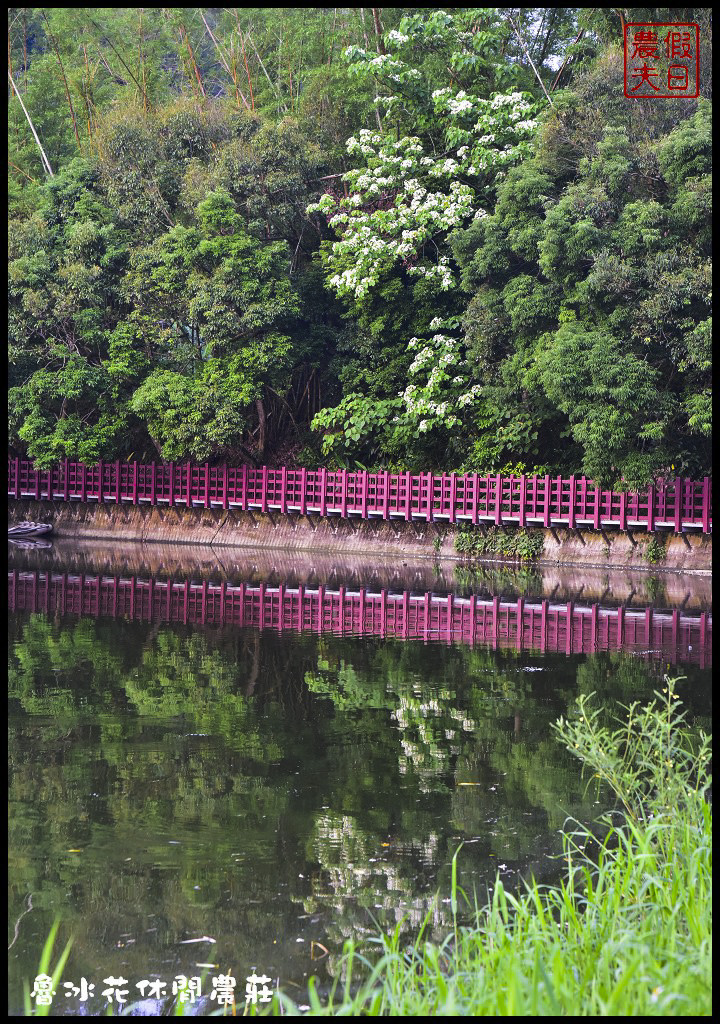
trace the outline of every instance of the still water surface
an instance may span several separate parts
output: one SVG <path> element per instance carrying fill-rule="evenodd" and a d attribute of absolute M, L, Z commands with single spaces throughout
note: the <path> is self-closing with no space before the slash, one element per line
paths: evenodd
<path fill-rule="evenodd" d="M 228 615 L 212 623 L 166 621 L 157 603 L 110 614 L 98 604 L 64 613 L 54 596 L 42 611 L 18 600 L 18 575 L 32 568 L 17 555 L 9 628 L 10 740 L 10 1010 L 21 1011 L 23 978 L 34 980 L 43 943 L 57 914 L 62 918 L 58 948 L 72 935 L 74 944 L 50 1013 L 102 1015 L 104 978 L 126 978 L 129 1004 L 141 999 L 135 983 L 149 980 L 206 974 L 205 996 L 215 975 L 232 973 L 242 1005 L 246 978 L 256 967 L 301 1003 L 310 973 L 326 982 L 336 975 L 345 939 L 365 939 L 400 922 L 410 938 L 429 910 L 434 937 L 443 938 L 452 922 L 449 899 L 450 861 L 460 843 L 459 883 L 483 900 L 498 871 L 510 888 L 525 874 L 552 881 L 560 872 L 560 830 L 569 815 L 590 823 L 608 804 L 608 794 L 586 785 L 578 765 L 553 737 L 551 725 L 583 693 L 594 691 L 605 706 L 649 698 L 669 668 L 688 677 L 680 688 L 694 721 L 709 728 L 711 641 L 706 607 L 701 657 L 687 630 L 656 650 L 625 640 L 619 649 L 566 654 L 525 643 L 489 643 L 485 634 L 453 640 L 386 636 L 239 625 Z M 462 599 L 478 590 L 486 600 L 513 585 L 526 601 L 547 596 L 546 580 L 523 576 L 443 582 L 441 592 Z M 666 591 L 632 599 L 633 612 L 672 613 Z M 95 998 L 66 997 L 62 981 L 95 982 Z M 46 574 L 74 572 L 56 559 L 40 567 Z M 677 621 L 696 620 L 701 612 L 684 606 Z M 162 1006 L 146 999 L 136 1010 L 159 1014 Z M 606 587 L 595 617 L 614 602 Z M 284 570 L 292 585 L 304 573 Z M 423 586 L 408 591 L 418 606 Z M 155 572 L 158 594 L 168 581 Z M 187 570 L 196 585 L 203 575 Z M 205 1000 L 201 1013 L 218 1005 Z"/>

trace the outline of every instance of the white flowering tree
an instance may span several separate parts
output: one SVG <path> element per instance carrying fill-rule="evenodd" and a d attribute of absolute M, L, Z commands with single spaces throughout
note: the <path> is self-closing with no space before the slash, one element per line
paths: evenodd
<path fill-rule="evenodd" d="M 435 431 L 447 431 L 461 427 L 481 395 L 481 385 L 473 381 L 466 360 L 464 344 L 455 334 L 442 330 L 446 325 L 437 317 L 428 326 L 434 333 L 425 342 L 415 337 L 410 340 L 409 347 L 415 355 L 409 369 L 409 382 L 402 396 L 403 410 L 396 419 L 397 429 L 414 438 Z"/>
<path fill-rule="evenodd" d="M 329 192 L 307 210 L 325 218 L 338 239 L 324 243 L 322 254 L 329 287 L 359 310 L 392 275 L 401 275 L 409 288 L 422 278 L 426 286 L 423 295 L 453 292 L 458 283 L 447 238 L 451 231 L 486 215 L 486 206 L 492 201 L 495 182 L 530 150 L 537 125 L 535 103 L 524 93 L 492 91 L 483 96 L 450 84 L 437 89 L 412 63 L 419 53 L 446 47 L 443 57 L 455 83 L 463 72 L 489 87 L 482 50 L 498 41 L 491 24 L 485 32 L 465 31 L 462 22 L 442 10 L 408 18 L 383 38 L 388 52 L 381 55 L 353 46 L 344 53 L 353 73 L 376 80 L 379 130 L 363 129 L 347 141 L 347 152 L 360 165 L 343 175 L 344 191 Z M 471 380 L 462 345 L 455 337 L 434 331 L 431 313 L 424 331 L 429 341 L 408 340 L 409 384 L 400 396 L 404 408 L 393 418 L 397 437 L 414 438 L 440 430 L 452 430 L 467 418 L 482 389 Z M 334 428 L 332 447 L 337 451 L 344 435 L 336 429 L 347 421 L 348 449 L 360 447 L 363 437 L 358 422 L 374 422 L 376 417 L 359 417 L 357 410 L 361 396 L 355 393 L 334 410 L 325 410 L 315 422 L 316 429 Z M 400 132 L 412 117 L 423 130 L 423 138 Z"/>
<path fill-rule="evenodd" d="M 455 179 L 459 170 L 458 162 L 450 157 L 437 160 L 425 155 L 422 144 L 417 137 L 406 137 L 396 141 L 368 130 L 362 130 L 347 142 L 348 153 L 361 158 L 366 166 L 343 175 L 348 187 L 348 198 L 326 194 L 308 210 L 327 215 L 328 222 L 340 238 L 324 251 L 329 286 L 338 294 L 359 301 L 386 275 L 400 265 L 411 275 L 435 278 L 440 288 L 446 291 L 455 284 L 448 256 L 440 251 L 437 238 L 470 218 L 476 210 L 473 188 Z"/>

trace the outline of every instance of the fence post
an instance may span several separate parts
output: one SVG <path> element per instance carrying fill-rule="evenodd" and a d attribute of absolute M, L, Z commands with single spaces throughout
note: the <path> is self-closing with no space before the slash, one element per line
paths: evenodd
<path fill-rule="evenodd" d="M 433 474 L 429 471 L 427 474 L 427 498 L 426 521 L 429 522 L 433 522 L 434 485 Z"/>
<path fill-rule="evenodd" d="M 495 525 L 500 525 L 502 521 L 502 479 L 500 475 L 495 476 L 496 486 L 496 492 L 495 499 L 496 497 L 495 518 Z"/>
<path fill-rule="evenodd" d="M 175 464 L 171 461 L 169 464 L 169 481 L 168 504 L 170 508 L 174 507 L 174 468 Z"/>
<path fill-rule="evenodd" d="M 360 496 L 361 514 L 361 518 L 366 519 L 367 517 L 367 500 L 368 478 L 368 474 L 367 470 L 361 470 L 360 473 L 359 480 L 361 492 Z"/>
<path fill-rule="evenodd" d="M 41 475 L 39 469 L 34 469 L 35 479 L 35 498 L 38 502 L 40 498 L 40 477 Z"/>
<path fill-rule="evenodd" d="M 116 483 L 116 504 L 119 505 L 121 504 L 121 465 L 118 459 L 115 464 Z"/>
<path fill-rule="evenodd" d="M 703 480 L 702 503 L 702 525 L 704 534 L 710 532 L 710 478 L 706 475 Z"/>
<path fill-rule="evenodd" d="M 138 506 L 138 465 L 137 461 L 134 461 L 133 466 L 133 504 Z"/>
<path fill-rule="evenodd" d="M 545 479 L 544 500 L 543 521 L 544 528 L 550 528 L 550 505 L 551 489 L 550 476 L 546 474 Z"/>
<path fill-rule="evenodd" d="M 473 482 L 472 520 L 474 525 L 477 525 L 479 521 L 479 477 L 477 473 L 472 474 Z"/>
<path fill-rule="evenodd" d="M 570 478 L 569 509 L 568 523 L 572 530 L 575 526 L 575 509 L 576 487 L 576 479 L 573 473 Z"/>
<path fill-rule="evenodd" d="M 281 469 L 281 483 L 280 506 L 281 515 L 286 513 L 286 497 L 287 475 L 287 469 L 285 465 Z"/>
<path fill-rule="evenodd" d="M 69 462 L 68 458 L 64 458 L 64 501 L 69 501 Z M 18 471 L 17 483 L 18 489 L 18 497 L 19 495 L 19 469 Z"/>
<path fill-rule="evenodd" d="M 307 502 L 307 471 L 306 467 L 302 467 L 301 472 L 301 514 L 306 514 Z"/>
<path fill-rule="evenodd" d="M 347 470 L 343 469 L 341 472 L 341 516 L 346 519 L 347 516 Z"/>
<path fill-rule="evenodd" d="M 206 509 L 210 507 L 210 469 L 209 464 L 210 463 L 206 462 L 205 467 L 205 491 L 204 506 Z"/>
<path fill-rule="evenodd" d="M 648 490 L 648 509 L 647 530 L 650 532 L 654 532 L 654 511 L 655 491 L 654 484 L 650 483 Z"/>
<path fill-rule="evenodd" d="M 18 501 L 20 497 L 20 461 L 19 457 L 15 457 L 14 461 L 15 483 L 15 497 Z"/>
<path fill-rule="evenodd" d="M 98 466 L 98 471 L 99 475 L 98 486 L 97 498 L 98 504 L 103 504 L 103 461 L 99 459 Z"/>
<path fill-rule="evenodd" d="M 451 482 L 450 487 L 450 515 L 449 520 L 452 525 L 456 522 L 457 483 L 457 475 L 451 472 L 450 477 Z"/>
<path fill-rule="evenodd" d="M 244 463 L 242 469 L 242 478 L 241 501 L 241 506 L 243 511 L 247 511 L 247 463 Z"/>
<path fill-rule="evenodd" d="M 327 471 L 326 467 L 322 467 L 320 471 L 320 484 L 321 488 L 320 503 L 320 515 L 324 518 L 326 515 L 326 502 L 327 498 L 326 494 L 327 490 Z"/>
<path fill-rule="evenodd" d="M 261 631 L 265 625 L 265 605 L 266 587 L 264 583 L 260 583 L 259 590 L 259 621 L 258 625 Z M 263 488 L 263 493 L 265 493 L 265 488 Z"/>
<path fill-rule="evenodd" d="M 626 530 L 627 508 L 627 491 L 622 491 L 620 495 L 620 530 Z"/>
<path fill-rule="evenodd" d="M 410 521 L 411 517 L 411 475 L 409 471 L 406 471 L 405 475 L 406 481 L 406 496 L 405 519 L 406 521 Z"/>
<path fill-rule="evenodd" d="M 681 525 L 682 486 L 682 478 L 676 478 L 675 485 L 675 515 L 674 530 L 676 534 L 680 534 L 682 529 Z"/>
<path fill-rule="evenodd" d="M 527 479 L 525 474 L 523 473 L 520 479 L 520 498 L 519 521 L 520 528 L 525 527 L 526 523 L 526 499 Z"/>
<path fill-rule="evenodd" d="M 228 488 L 228 470 L 227 463 L 223 463 L 223 478 L 222 499 L 223 509 L 226 510 L 229 508 Z"/>
<path fill-rule="evenodd" d="M 345 587 L 341 585 L 338 590 L 338 608 L 339 630 L 341 636 L 344 632 L 344 623 Z"/>
<path fill-rule="evenodd" d="M 156 502 L 156 464 L 153 459 L 151 466 L 151 506 L 155 506 Z"/>
<path fill-rule="evenodd" d="M 383 505 L 383 519 L 387 521 L 389 518 L 390 485 L 390 474 L 388 470 L 384 470 L 383 473 L 384 486 Z"/>
<path fill-rule="evenodd" d="M 84 502 L 86 501 L 87 491 L 87 468 L 84 462 L 81 465 L 81 501 Z"/>
<path fill-rule="evenodd" d="M 600 527 L 600 489 L 596 482 L 595 486 L 594 505 L 594 528 L 599 531 Z"/>
<path fill-rule="evenodd" d="M 267 513 L 267 497 L 268 475 L 268 468 L 266 464 L 262 468 L 262 479 L 261 510 L 263 513 Z"/>

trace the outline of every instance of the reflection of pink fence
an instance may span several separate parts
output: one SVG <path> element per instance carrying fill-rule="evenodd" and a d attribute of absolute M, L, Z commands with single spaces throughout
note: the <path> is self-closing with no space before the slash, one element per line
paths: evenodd
<path fill-rule="evenodd" d="M 584 477 L 443 475 L 380 472 L 253 468 L 183 464 L 101 463 L 94 465 L 65 461 L 48 470 L 36 471 L 30 461 L 8 458 L 8 495 L 15 498 L 71 500 L 175 506 L 236 508 L 289 513 L 411 519 L 500 524 L 602 528 L 607 526 L 653 530 L 658 526 L 672 527 L 677 534 L 687 527 L 711 533 L 711 479 L 696 482 L 682 478 L 635 493 L 602 490 Z"/>
<path fill-rule="evenodd" d="M 569 654 L 628 649 L 674 662 L 694 662 L 705 668 L 711 665 L 712 614 L 689 615 L 678 610 L 661 613 L 650 608 L 605 608 L 596 603 L 583 605 L 542 600 L 507 601 L 448 595 L 355 591 L 345 589 L 297 588 L 181 582 L 78 575 L 8 572 L 10 609 L 212 625 L 223 624 L 280 630 L 308 631 L 488 645 L 494 648 L 532 649 Z"/>

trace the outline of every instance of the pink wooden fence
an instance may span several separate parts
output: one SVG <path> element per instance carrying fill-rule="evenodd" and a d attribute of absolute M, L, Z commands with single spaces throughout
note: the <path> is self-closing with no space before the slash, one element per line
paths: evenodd
<path fill-rule="evenodd" d="M 650 486 L 641 492 L 615 492 L 598 488 L 586 477 L 443 475 L 338 470 L 280 469 L 199 465 L 184 463 L 149 464 L 113 462 L 90 465 L 66 460 L 47 470 L 36 470 L 31 461 L 8 458 L 8 496 L 16 499 L 69 500 L 251 510 L 350 517 L 519 525 L 524 526 L 642 529 L 671 528 L 678 534 L 689 528 L 711 533 L 711 478 L 695 481 L 683 478 Z"/>
<path fill-rule="evenodd" d="M 219 624 L 343 635 L 372 635 L 410 639 L 573 654 L 626 649 L 675 663 L 688 662 L 710 667 L 712 659 L 712 614 L 705 612 L 693 615 L 679 611 L 657 611 L 652 608 L 604 607 L 598 603 L 584 604 L 546 600 L 515 600 L 401 592 L 299 587 L 199 583 L 112 576 L 78 575 L 9 571 L 8 596 L 11 610 L 215 625 Z"/>

